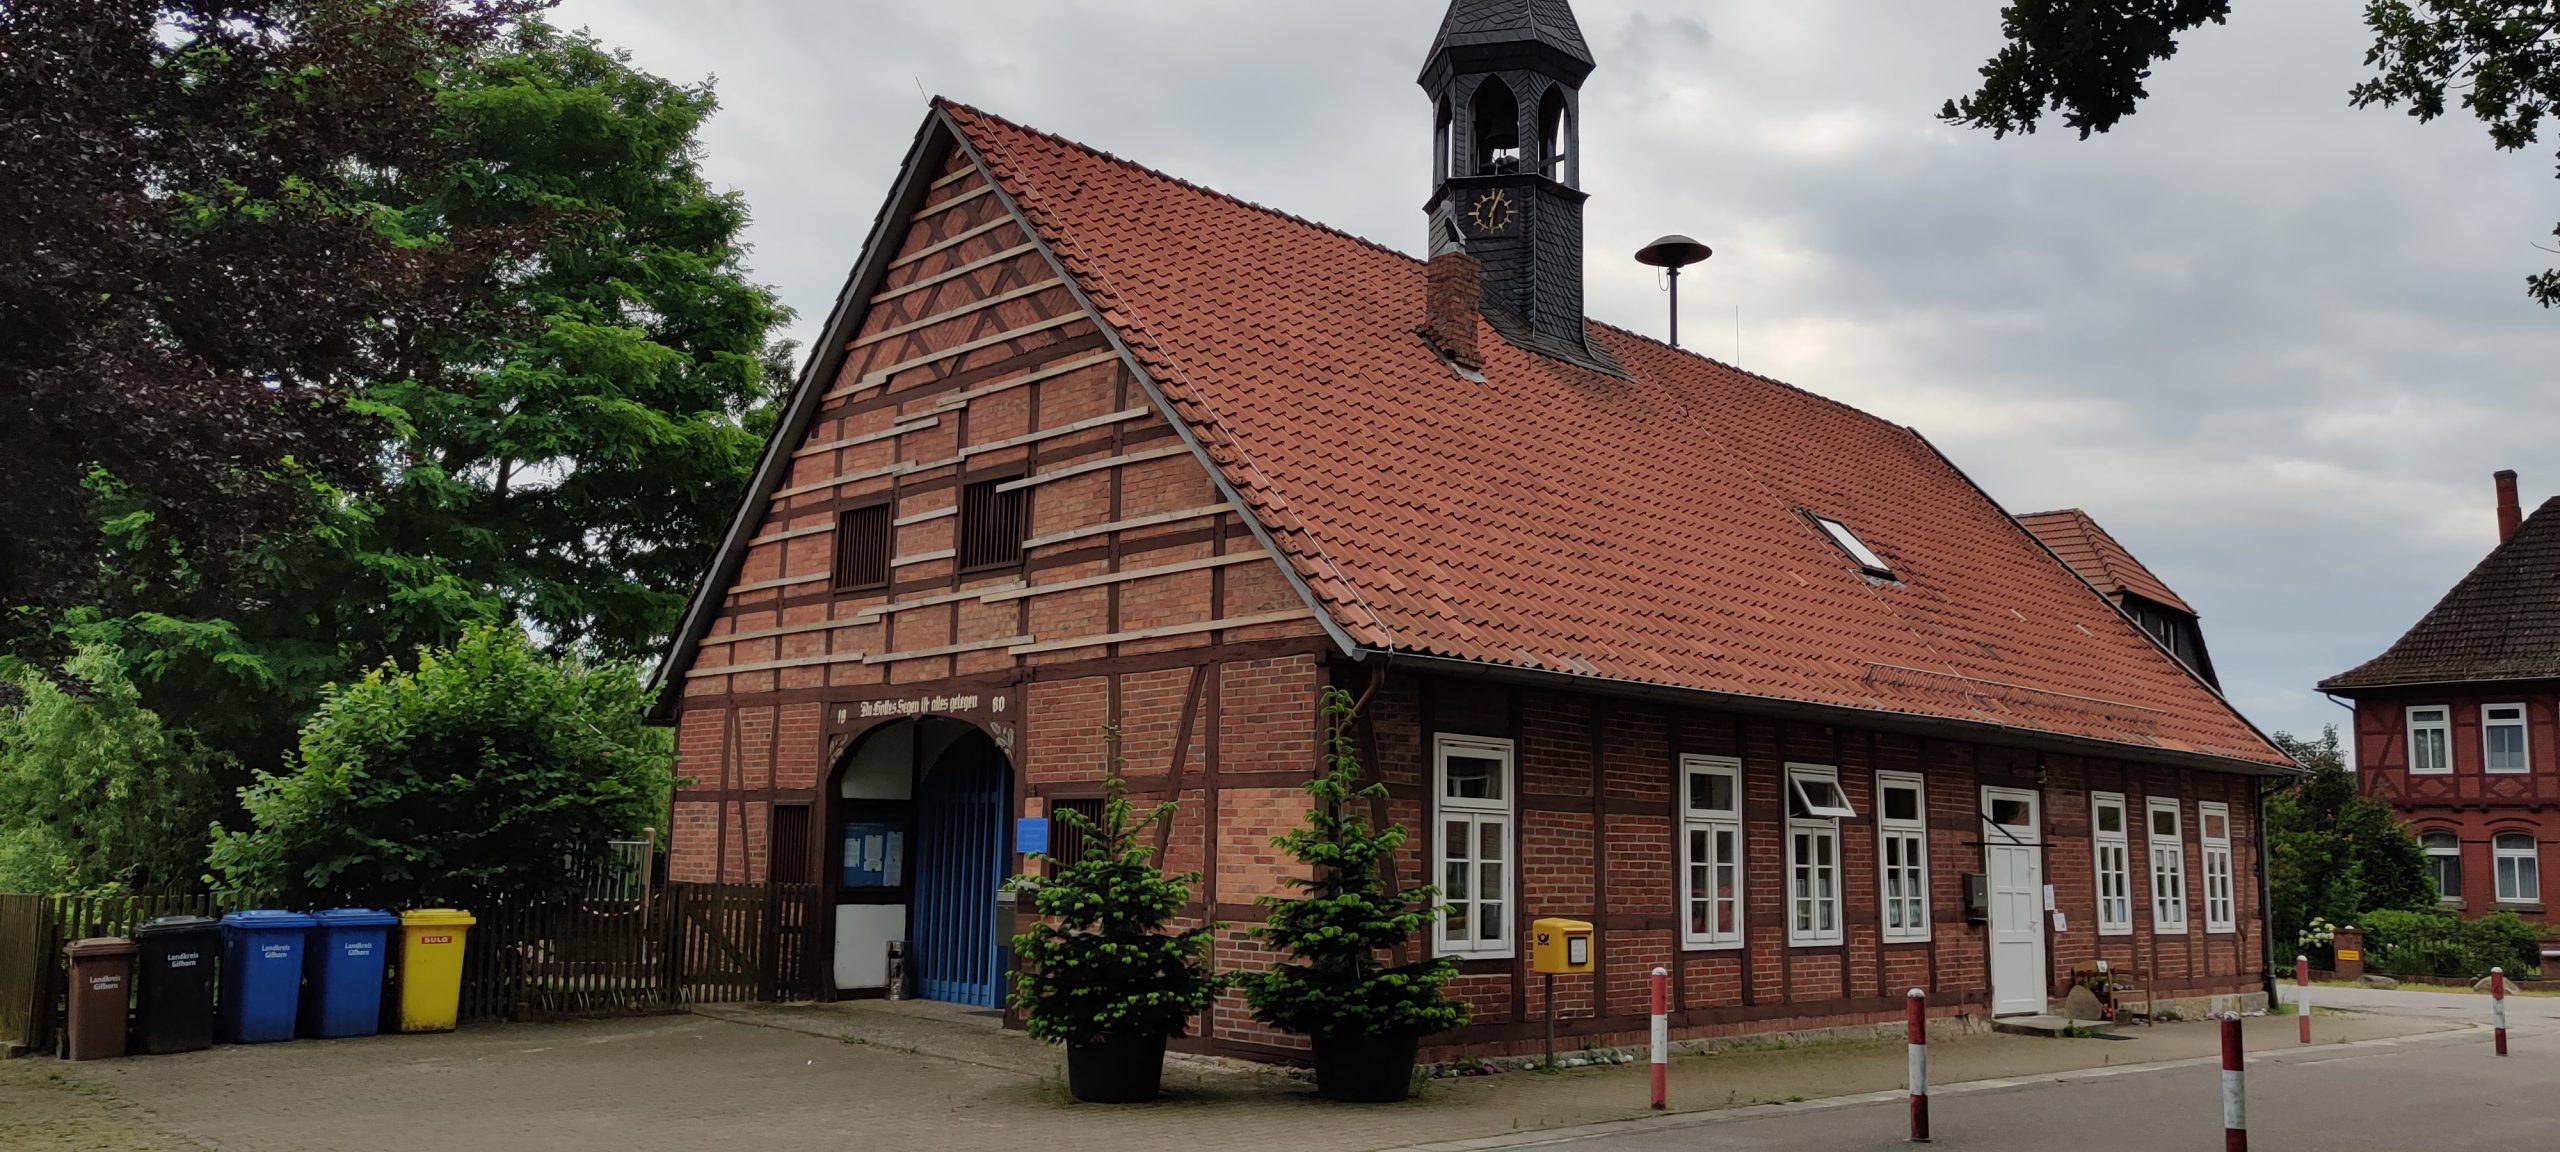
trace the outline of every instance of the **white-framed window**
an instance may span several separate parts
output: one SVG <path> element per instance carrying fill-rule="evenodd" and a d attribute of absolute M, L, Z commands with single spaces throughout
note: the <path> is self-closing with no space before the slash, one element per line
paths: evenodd
<path fill-rule="evenodd" d="M 2421 833 L 2420 844 L 2426 856 L 2430 874 L 2437 887 L 2441 902 L 2458 903 L 2462 900 L 2462 874 L 2460 838 L 2456 832 L 2440 830 Z"/>
<path fill-rule="evenodd" d="M 1435 853 L 1441 903 L 1446 910 L 1437 927 L 1438 954 L 1504 958 L 1515 953 L 1514 863 L 1511 848 L 1514 813 L 1514 746 L 1509 740 L 1442 734 L 1434 742 Z"/>
<path fill-rule="evenodd" d="M 1917 774 L 1881 771 L 1877 773 L 1875 809 L 1877 824 L 1882 937 L 1889 941 L 1918 941 L 1930 938 L 1925 789 L 1924 779 Z"/>
<path fill-rule="evenodd" d="M 2218 802 L 2198 802 L 2198 814 L 2203 890 L 2205 931 L 2209 933 L 2232 933 L 2236 928 L 2233 868 L 2228 805 Z"/>
<path fill-rule="evenodd" d="M 1839 944 L 1843 937 L 1840 820 L 1856 816 L 1839 784 L 1836 767 L 1790 763 L 1786 768 L 1788 787 L 1788 829 L 1786 851 L 1789 945 Z"/>
<path fill-rule="evenodd" d="M 1743 943 L 1745 847 L 1742 817 L 1742 770 L 1740 761 L 1730 757 L 1682 756 L 1681 876 L 1682 942 L 1687 949 L 1740 947 Z"/>
<path fill-rule="evenodd" d="M 2108 792 L 2092 792 L 2092 822 L 2096 886 L 2096 930 L 2099 935 L 2127 935 L 2133 931 L 2130 888 L 2128 812 L 2123 794 Z"/>
<path fill-rule="evenodd" d="M 2538 904 L 2540 900 L 2538 877 L 2538 848 L 2536 838 L 2530 833 L 2507 832 L 2496 834 L 2492 841 L 2496 899 L 2501 903 Z"/>
<path fill-rule="evenodd" d="M 2525 707 L 2520 704 L 2483 705 L 2481 711 L 2484 771 L 2491 773 L 2524 773 L 2530 771 Z"/>
<path fill-rule="evenodd" d="M 2413 774 L 2448 774 L 2452 771 L 2450 757 L 2450 710 L 2442 705 L 2406 708 L 2406 720 L 2408 743 L 2408 773 Z"/>
<path fill-rule="evenodd" d="M 2187 898 L 2180 809 L 2177 799 L 2154 797 L 2146 801 L 2147 826 L 2146 843 L 2149 862 L 2154 930 L 2159 933 L 2182 934 L 2187 931 Z"/>

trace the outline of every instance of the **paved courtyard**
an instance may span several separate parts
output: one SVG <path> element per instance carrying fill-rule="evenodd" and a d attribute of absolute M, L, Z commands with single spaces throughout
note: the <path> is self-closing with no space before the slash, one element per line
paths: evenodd
<path fill-rule="evenodd" d="M 1788 1123 L 1833 1140 L 1842 1129 L 1894 1121 L 1812 1101 L 1897 1090 L 1904 1060 L 1899 1043 L 1828 1044 L 1677 1060 L 1671 1075 L 1676 1109 L 1739 1109 L 1724 1119 L 1646 1117 L 1642 1066 L 1438 1080 L 1410 1104 L 1352 1108 L 1315 1101 L 1300 1081 L 1263 1067 L 1185 1060 L 1169 1071 L 1170 1100 L 1148 1107 L 1074 1105 L 1058 1085 L 1057 1052 L 940 1005 L 873 1006 L 740 1007 L 708 1015 L 472 1028 L 456 1034 L 226 1048 L 180 1056 L 78 1064 L 26 1059 L 0 1066 L 0 1146 L 134 1152 L 210 1147 L 238 1152 L 531 1149 L 564 1152 L 669 1152 L 717 1146 L 838 1151 L 851 1146 L 948 1150 L 1303 1149 L 1344 1152 L 1460 1141 L 1541 1142 L 1597 1135 L 1632 1148 L 1671 1147 L 1682 1124 L 1777 1126 L 1765 1139 L 1794 1144 Z M 1984 1098 L 2080 1069 L 2170 1068 L 2124 1076 L 2162 1083 L 2199 1076 L 2216 1043 L 2211 1024 L 2168 1024 L 2116 1040 L 1964 1035 L 1933 1046 L 1937 1082 L 1993 1081 Z M 2435 1045 L 2487 1045 L 2455 1021 L 2359 1013 L 2318 1018 L 2324 1052 L 2405 1063 Z M 2278 1016 L 2249 1022 L 2252 1049 L 2291 1050 L 2293 1021 Z M 2548 1025 L 2530 1043 L 2544 1071 L 2560 1028 Z M 2060 1088 L 2088 1101 L 2116 1091 L 2113 1079 Z M 1941 1105 L 1944 1126 L 1965 1110 L 1956 1094 Z M 1777 1104 L 1781 1116 L 1758 1115 L 1753 1104 Z"/>

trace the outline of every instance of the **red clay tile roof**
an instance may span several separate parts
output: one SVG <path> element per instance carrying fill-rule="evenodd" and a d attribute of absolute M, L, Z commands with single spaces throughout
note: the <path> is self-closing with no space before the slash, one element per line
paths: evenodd
<path fill-rule="evenodd" d="M 1230 198 L 964 106 L 942 104 L 959 133 L 1125 341 L 1339 626 L 1362 646 L 1617 680 L 2003 726 L 2280 767 L 2291 761 L 2049 554 L 1918 434 L 1827 399 L 1595 322 L 1590 336 L 1628 368 L 1622 381 L 1517 350 L 1483 328 L 1484 383 L 1461 378 L 1421 339 L 1425 267 L 1413 258 L 1325 227 Z M 1892 565 L 1900 581 L 1870 580 L 1804 516 L 1808 510 L 1843 521 Z"/>
<path fill-rule="evenodd" d="M 2402 637 L 2378 657 L 2320 683 L 2324 692 L 2401 685 L 2560 678 L 2560 497 L 2554 497 L 2525 519 L 2514 535 L 2488 554 Z"/>
<path fill-rule="evenodd" d="M 2018 515 L 2019 522 L 2098 590 L 2112 594 L 2128 592 L 2195 617 L 2199 614 L 2081 509 L 2074 508 Z"/>

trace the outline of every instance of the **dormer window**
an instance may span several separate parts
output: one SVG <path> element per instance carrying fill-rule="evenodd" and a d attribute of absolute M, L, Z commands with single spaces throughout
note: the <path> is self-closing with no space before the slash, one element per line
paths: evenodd
<path fill-rule="evenodd" d="M 1471 139 L 1473 154 L 1473 175 L 1497 175 L 1518 173 L 1521 163 L 1521 146 L 1518 104 L 1509 86 L 1500 77 L 1487 77 L 1478 87 L 1471 105 Z"/>
<path fill-rule="evenodd" d="M 1845 525 L 1839 521 L 1816 514 L 1811 514 L 1811 519 L 1837 546 L 1857 563 L 1866 574 L 1888 580 L 1896 579 L 1894 572 L 1886 562 Z"/>
<path fill-rule="evenodd" d="M 1542 103 L 1540 120 L 1541 128 L 1540 162 L 1542 176 L 1569 187 L 1578 187 L 1578 151 L 1571 114 L 1560 88 L 1550 88 Z"/>

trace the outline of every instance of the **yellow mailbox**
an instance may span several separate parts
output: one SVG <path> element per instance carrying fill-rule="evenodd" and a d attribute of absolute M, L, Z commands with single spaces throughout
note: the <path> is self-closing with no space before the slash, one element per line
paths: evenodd
<path fill-rule="evenodd" d="M 1589 922 L 1563 918 L 1540 918 L 1532 924 L 1532 971 L 1548 975 L 1590 972 L 1593 964 L 1592 946 L 1593 926 Z"/>

